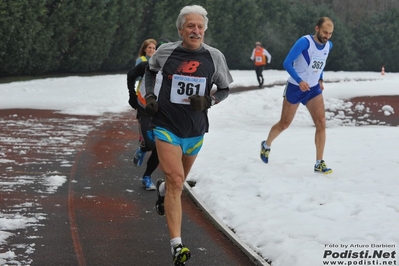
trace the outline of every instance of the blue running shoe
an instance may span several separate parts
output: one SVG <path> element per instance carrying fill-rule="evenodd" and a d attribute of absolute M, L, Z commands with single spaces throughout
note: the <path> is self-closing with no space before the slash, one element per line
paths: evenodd
<path fill-rule="evenodd" d="M 140 167 L 142 165 L 146 152 L 141 151 L 140 147 L 138 147 L 135 153 L 134 158 L 134 165 L 138 167 Z"/>
<path fill-rule="evenodd" d="M 261 147 L 260 156 L 263 162 L 267 164 L 268 163 L 268 159 L 270 151 L 270 148 L 265 148 L 266 142 L 267 141 L 262 141 L 261 143 Z"/>
<path fill-rule="evenodd" d="M 152 181 L 150 176 L 144 176 L 142 179 L 142 183 L 146 190 L 151 191 L 157 190 L 156 189 L 156 188 Z"/>
<path fill-rule="evenodd" d="M 185 265 L 185 262 L 189 260 L 191 256 L 190 250 L 182 244 L 179 244 L 173 247 L 173 260 L 174 266 L 180 266 Z"/>
<path fill-rule="evenodd" d="M 320 162 L 321 163 L 315 164 L 314 168 L 314 172 L 316 173 L 331 174 L 333 172 L 332 169 L 327 167 L 324 160 L 321 160 Z"/>

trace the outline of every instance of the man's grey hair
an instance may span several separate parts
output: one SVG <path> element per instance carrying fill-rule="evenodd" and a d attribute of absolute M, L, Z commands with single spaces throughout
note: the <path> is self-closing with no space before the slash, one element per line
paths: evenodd
<path fill-rule="evenodd" d="M 186 15 L 193 14 L 197 14 L 203 16 L 204 20 L 204 32 L 205 30 L 206 32 L 208 23 L 207 12 L 202 6 L 198 5 L 189 5 L 191 6 L 186 6 L 182 8 L 176 22 L 176 28 L 177 26 L 179 36 L 181 37 L 179 30 L 181 30 L 182 29 L 184 24 L 186 21 Z"/>

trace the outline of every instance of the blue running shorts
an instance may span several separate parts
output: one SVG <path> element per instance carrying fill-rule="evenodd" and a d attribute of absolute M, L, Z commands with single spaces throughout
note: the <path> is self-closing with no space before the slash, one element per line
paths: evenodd
<path fill-rule="evenodd" d="M 300 89 L 298 85 L 295 85 L 291 83 L 287 82 L 286 88 L 285 88 L 283 96 L 286 97 L 287 101 L 292 104 L 298 104 L 299 102 L 303 104 L 304 105 L 306 105 L 309 100 L 314 98 L 319 95 L 322 94 L 322 91 L 319 84 L 313 87 L 311 87 L 309 91 L 303 92 Z"/>
<path fill-rule="evenodd" d="M 176 146 L 180 146 L 182 149 L 183 154 L 194 156 L 192 155 L 197 155 L 201 149 L 201 148 L 203 144 L 204 135 L 200 136 L 187 138 L 181 138 L 177 136 L 171 132 L 165 129 L 160 127 L 157 127 L 147 132 L 150 138 L 155 141 L 155 138 L 169 143 Z"/>

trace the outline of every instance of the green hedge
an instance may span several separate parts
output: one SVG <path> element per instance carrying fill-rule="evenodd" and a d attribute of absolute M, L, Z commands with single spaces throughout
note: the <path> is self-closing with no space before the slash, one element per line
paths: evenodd
<path fill-rule="evenodd" d="M 1 0 L 0 8 L 0 77 L 31 75 L 81 73 L 125 71 L 134 65 L 138 50 L 144 39 L 165 37 L 171 40 L 178 40 L 175 22 L 180 9 L 188 2 L 181 0 L 150 0 L 146 1 L 129 0 Z M 252 64 L 248 59 L 256 41 L 260 40 L 272 55 L 271 69 L 282 69 L 282 63 L 287 53 L 298 37 L 307 34 L 313 34 L 316 21 L 321 16 L 329 16 L 334 20 L 335 28 L 332 40 L 334 45 L 326 70 L 365 71 L 379 71 L 384 64 L 388 72 L 399 72 L 399 41 L 397 37 L 399 32 L 399 11 L 395 8 L 387 8 L 371 14 L 367 10 L 367 16 L 358 16 L 358 20 L 348 21 L 348 15 L 334 9 L 334 3 L 316 5 L 304 0 L 300 1 L 280 0 L 239 0 L 235 1 L 209 0 L 200 0 L 195 3 L 202 5 L 208 10 L 209 26 L 205 36 L 205 42 L 221 50 L 225 55 L 231 69 L 252 69 Z"/>

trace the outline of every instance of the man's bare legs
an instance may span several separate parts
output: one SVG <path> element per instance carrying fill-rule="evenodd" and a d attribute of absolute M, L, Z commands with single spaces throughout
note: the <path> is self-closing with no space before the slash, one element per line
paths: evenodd
<path fill-rule="evenodd" d="M 298 104 L 290 104 L 284 96 L 282 111 L 280 121 L 278 121 L 275 125 L 274 124 L 270 130 L 266 143 L 270 148 L 271 146 L 273 141 L 286 129 L 287 129 L 293 120 L 296 112 L 299 106 L 299 102 Z"/>
<path fill-rule="evenodd" d="M 315 139 L 316 153 L 316 160 L 323 160 L 324 149 L 326 140 L 326 127 L 325 112 L 323 96 L 324 95 L 320 94 L 307 102 L 306 106 L 311 116 L 316 127 Z M 291 123 L 292 122 L 299 104 L 290 104 L 284 97 L 282 112 L 280 121 L 273 126 L 270 131 L 267 139 L 266 144 L 270 147 L 275 138 L 279 136 L 281 132 L 288 128 Z"/>
<path fill-rule="evenodd" d="M 316 160 L 322 160 L 323 158 L 324 151 L 326 139 L 326 126 L 325 111 L 323 95 L 321 94 L 307 102 L 306 106 L 310 113 L 314 123 L 316 127 L 315 137 L 316 155 Z"/>
<path fill-rule="evenodd" d="M 180 146 L 175 146 L 163 141 L 156 139 L 156 145 L 158 152 L 158 156 L 162 170 L 164 171 L 166 178 L 166 191 L 164 204 L 165 210 L 165 214 L 169 232 L 171 239 L 178 237 L 181 237 L 182 209 L 181 202 L 181 196 L 184 182 L 197 156 L 191 156 L 183 155 Z"/>

